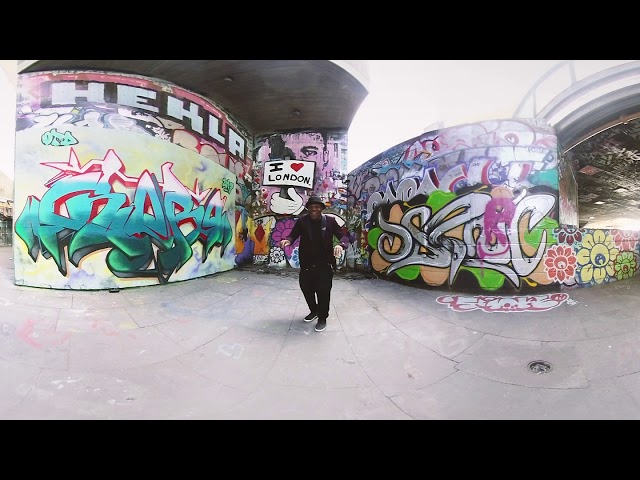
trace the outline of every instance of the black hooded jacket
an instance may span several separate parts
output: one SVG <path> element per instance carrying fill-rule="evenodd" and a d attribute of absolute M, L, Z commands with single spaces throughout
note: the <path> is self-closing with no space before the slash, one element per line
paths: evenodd
<path fill-rule="evenodd" d="M 320 218 L 323 243 L 323 250 L 325 258 L 313 258 L 311 239 L 311 220 L 309 214 L 299 217 L 287 239 L 293 244 L 298 237 L 300 237 L 299 253 L 300 267 L 305 268 L 324 262 L 328 262 L 335 271 L 336 267 L 336 260 L 333 254 L 333 236 L 340 242 L 343 236 L 347 234 L 345 227 L 340 227 L 337 222 L 333 217 L 322 214 L 321 219 Z M 339 243 L 344 248 L 346 248 L 345 244 Z"/>

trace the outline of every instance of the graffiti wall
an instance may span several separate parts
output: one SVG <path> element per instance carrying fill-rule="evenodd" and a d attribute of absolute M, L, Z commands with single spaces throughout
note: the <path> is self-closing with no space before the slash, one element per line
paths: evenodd
<path fill-rule="evenodd" d="M 598 229 L 580 228 L 569 226 L 562 226 L 554 231 L 554 236 L 558 244 L 549 248 L 545 260 L 545 270 L 550 279 L 561 285 L 568 286 L 586 287 L 599 285 L 629 278 L 637 274 L 640 266 L 640 232 L 615 229 Z"/>
<path fill-rule="evenodd" d="M 282 250 L 278 244 L 281 239 L 288 236 L 298 216 L 307 212 L 304 207 L 309 195 L 319 195 L 326 204 L 325 214 L 334 216 L 340 225 L 345 225 L 346 209 L 346 194 L 345 179 L 347 163 L 346 131 L 322 131 L 308 131 L 265 135 L 257 138 L 254 159 L 254 168 L 252 218 L 247 219 L 243 260 L 280 268 L 285 267 L 299 268 L 298 251 L 299 240 Z M 338 261 L 344 263 L 344 258 Z"/>
<path fill-rule="evenodd" d="M 383 152 L 348 174 L 348 209 L 353 210 L 348 226 L 356 238 L 357 250 L 352 262 L 354 268 L 366 269 L 386 278 L 408 282 L 415 286 L 446 286 L 456 289 L 515 290 L 552 284 L 558 280 L 544 267 L 547 256 L 558 242 L 553 233 L 558 227 L 558 171 L 557 140 L 551 128 L 539 121 L 510 119 L 479 122 L 425 133 Z"/>
<path fill-rule="evenodd" d="M 130 287 L 179 281 L 211 274 L 233 268 L 236 254 L 236 196 L 243 197 L 242 183 L 251 178 L 249 152 L 252 147 L 244 129 L 229 120 L 223 112 L 203 98 L 170 84 L 137 76 L 92 72 L 48 72 L 20 75 L 18 82 L 15 177 L 14 241 L 14 264 L 17 284 L 63 289 L 100 289 Z"/>

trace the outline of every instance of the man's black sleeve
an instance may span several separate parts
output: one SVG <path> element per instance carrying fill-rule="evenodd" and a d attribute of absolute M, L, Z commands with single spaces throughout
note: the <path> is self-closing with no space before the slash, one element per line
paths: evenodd
<path fill-rule="evenodd" d="M 299 217 L 296 221 L 288 237 L 286 237 L 290 242 L 292 244 L 294 243 L 296 239 L 300 236 L 301 232 L 302 225 L 301 224 L 301 217 Z"/>

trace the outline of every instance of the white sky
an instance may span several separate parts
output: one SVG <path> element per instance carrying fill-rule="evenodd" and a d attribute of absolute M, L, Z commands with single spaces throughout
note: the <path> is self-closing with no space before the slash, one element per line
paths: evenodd
<path fill-rule="evenodd" d="M 424 129 L 442 120 L 446 127 L 484 120 L 512 118 L 521 101 L 537 80 L 561 60 L 368 60 L 370 77 L 369 94 L 362 103 L 351 124 L 348 134 L 348 172 L 376 155 L 395 145 L 434 128 Z M 587 75 L 626 61 L 597 60 L 576 60 L 576 74 L 579 79 Z M 564 69 L 549 80 L 561 86 L 553 95 L 568 87 L 568 69 Z M 543 106 L 554 97 L 550 97 L 538 106 Z"/>

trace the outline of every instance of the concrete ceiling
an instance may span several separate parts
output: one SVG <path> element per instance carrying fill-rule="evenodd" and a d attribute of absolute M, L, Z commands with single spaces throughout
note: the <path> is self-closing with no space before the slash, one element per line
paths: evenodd
<path fill-rule="evenodd" d="M 351 60 L 334 61 L 326 60 L 37 60 L 33 61 L 18 61 L 18 72 L 22 73 L 55 70 L 95 70 L 134 74 L 161 79 L 173 83 L 203 96 L 217 103 L 255 135 L 310 128 L 348 129 L 360 105 L 367 95 L 368 74 L 365 61 Z"/>
<path fill-rule="evenodd" d="M 578 203 L 579 225 L 591 228 L 605 228 L 640 229 L 640 183 L 638 174 L 640 170 L 640 119 L 630 119 L 603 130 L 577 145 L 565 153 L 565 157 L 572 165 L 575 172 L 578 189 Z"/>

